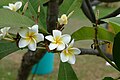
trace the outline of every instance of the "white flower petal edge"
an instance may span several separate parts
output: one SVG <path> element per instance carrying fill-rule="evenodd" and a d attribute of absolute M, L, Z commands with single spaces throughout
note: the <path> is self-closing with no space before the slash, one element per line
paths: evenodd
<path fill-rule="evenodd" d="M 81 52 L 78 48 L 74 48 L 73 46 L 74 40 L 74 38 L 69 45 L 68 45 L 66 49 L 61 52 L 60 57 L 61 61 L 63 62 L 67 62 L 71 64 L 75 64 L 76 58 L 75 59 L 75 54 L 80 54 Z"/>
<path fill-rule="evenodd" d="M 19 41 L 18 46 L 19 44 L 19 48 L 21 48 L 25 47 L 29 44 L 31 40 L 29 40 L 25 38 L 21 38 Z"/>
<path fill-rule="evenodd" d="M 28 45 L 28 48 L 33 51 L 37 50 L 36 49 L 36 43 L 35 39 L 32 39 Z"/>
<path fill-rule="evenodd" d="M 53 43 L 50 43 L 49 48 L 51 50 L 55 50 L 53 49 L 57 48 L 58 45 Z"/>
<path fill-rule="evenodd" d="M 15 5 L 17 10 L 21 8 L 22 4 L 22 2 L 20 1 L 16 2 Z"/>
<path fill-rule="evenodd" d="M 62 40 L 65 44 L 69 43 L 71 39 L 71 36 L 67 34 L 65 34 L 61 36 Z"/>
<path fill-rule="evenodd" d="M 31 51 L 35 51 L 36 50 L 36 46 L 38 42 L 43 41 L 44 41 L 44 35 L 40 33 L 38 33 L 38 25 L 33 25 L 32 27 L 28 27 L 28 29 L 24 29 L 20 30 L 19 35 L 20 33 L 21 38 L 18 45 L 19 45 L 19 48 L 23 48 L 27 46 L 28 46 L 28 47 Z"/>
<path fill-rule="evenodd" d="M 120 14 L 119 14 L 115 17 L 120 17 Z"/>
<path fill-rule="evenodd" d="M 62 52 L 60 55 L 61 61 L 63 62 L 67 62 L 69 60 L 69 56 L 67 56 Z"/>
<path fill-rule="evenodd" d="M 68 63 L 73 64 L 75 64 L 76 59 L 75 56 L 76 55 L 71 55 L 73 56 L 69 57 Z"/>
<path fill-rule="evenodd" d="M 0 34 L 0 41 L 3 37 L 3 34 Z"/>
<path fill-rule="evenodd" d="M 61 37 L 62 33 L 61 31 L 57 30 L 53 30 L 53 36 L 54 38 L 59 37 Z"/>

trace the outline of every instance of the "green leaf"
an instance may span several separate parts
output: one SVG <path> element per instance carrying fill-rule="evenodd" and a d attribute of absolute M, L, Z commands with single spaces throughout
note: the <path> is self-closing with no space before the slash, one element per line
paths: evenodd
<path fill-rule="evenodd" d="M 77 4 L 81 2 L 78 0 L 64 0 L 62 4 L 60 6 L 60 15 L 65 14 L 67 14 L 74 10 L 76 7 L 77 6 L 79 5 Z"/>
<path fill-rule="evenodd" d="M 3 6 L 6 6 L 10 3 L 14 3 L 19 0 L 0 0 L 0 8 L 3 8 Z"/>
<path fill-rule="evenodd" d="M 33 25 L 34 24 L 35 24 L 32 20 L 25 16 L 23 16 L 19 14 L 16 12 L 14 12 L 10 10 L 4 9 L 0 9 L 0 27 L 5 27 L 3 26 L 8 27 L 29 27 Z"/>
<path fill-rule="evenodd" d="M 106 77 L 102 80 L 115 80 L 111 77 Z"/>
<path fill-rule="evenodd" d="M 76 41 L 81 40 L 93 40 L 94 38 L 95 31 L 93 27 L 83 27 L 81 28 L 72 34 L 72 39 L 73 37 Z M 99 27 L 98 30 L 98 39 L 102 40 L 106 40 L 112 42 L 113 42 L 114 38 L 114 34 L 111 32 L 110 32 L 103 28 Z"/>
<path fill-rule="evenodd" d="M 20 49 L 17 47 L 15 41 L 14 43 L 6 41 L 0 41 L 0 59 L 1 59 L 6 56 L 12 53 L 13 52 L 17 51 L 18 50 Z"/>
<path fill-rule="evenodd" d="M 111 24 L 112 29 L 115 33 L 116 35 L 119 31 L 120 33 L 120 24 L 113 22 L 109 22 L 110 26 Z"/>
<path fill-rule="evenodd" d="M 113 49 L 113 60 L 119 69 L 120 69 L 120 32 L 115 36 L 114 40 Z"/>
<path fill-rule="evenodd" d="M 59 71 L 58 76 L 58 80 L 78 80 L 78 79 L 74 71 L 69 63 L 66 63 L 60 62 Z"/>
<path fill-rule="evenodd" d="M 40 9 L 39 20 L 39 24 L 42 26 L 40 27 L 44 27 L 46 30 L 46 18 L 44 9 L 43 4 L 40 0 L 29 0 L 29 2 L 28 8 L 25 13 L 25 15 L 32 19 L 33 21 L 32 17 L 33 15 L 36 20 L 37 17 L 38 11 L 38 7 L 40 4 Z M 28 0 L 24 0 L 24 2 L 25 4 Z"/>
<path fill-rule="evenodd" d="M 112 22 L 119 24 L 120 24 L 120 17 L 112 17 L 114 18 L 105 19 L 102 21 L 109 22 L 107 23 Z"/>

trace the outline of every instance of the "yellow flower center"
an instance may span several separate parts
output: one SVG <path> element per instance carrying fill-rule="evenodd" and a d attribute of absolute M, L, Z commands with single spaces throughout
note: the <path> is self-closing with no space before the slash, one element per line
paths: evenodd
<path fill-rule="evenodd" d="M 57 44 L 61 44 L 62 42 L 61 38 L 58 36 L 55 38 L 54 39 L 55 42 L 53 43 Z"/>

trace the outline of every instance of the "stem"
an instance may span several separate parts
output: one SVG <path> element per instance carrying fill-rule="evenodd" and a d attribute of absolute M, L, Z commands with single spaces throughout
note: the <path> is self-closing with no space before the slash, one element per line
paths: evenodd
<path fill-rule="evenodd" d="M 105 56 L 105 55 L 101 50 L 99 46 L 97 48 L 98 51 L 102 57 L 103 58 L 116 69 L 119 71 L 120 71 L 118 67 L 114 64 L 113 64 L 111 60 Z"/>
<path fill-rule="evenodd" d="M 107 58 L 100 48 L 99 45 L 98 38 L 97 40 L 98 31 L 97 20 L 95 25 L 93 25 L 95 28 L 95 40 L 94 41 L 95 49 L 97 49 L 102 58 L 103 58 L 116 69 L 119 71 L 120 71 L 118 67 L 114 64 L 112 62 L 109 58 Z"/>

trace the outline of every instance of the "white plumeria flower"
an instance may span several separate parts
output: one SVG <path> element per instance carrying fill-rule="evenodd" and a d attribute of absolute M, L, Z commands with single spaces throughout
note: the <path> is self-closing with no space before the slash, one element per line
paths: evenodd
<path fill-rule="evenodd" d="M 52 50 L 56 49 L 56 47 L 58 51 L 65 49 L 65 44 L 69 43 L 71 39 L 71 36 L 67 34 L 62 35 L 62 32 L 58 30 L 53 30 L 53 36 L 51 35 L 44 37 L 51 42 L 49 46 L 49 49 Z"/>
<path fill-rule="evenodd" d="M 76 58 L 75 59 L 75 54 L 80 54 L 81 52 L 78 48 L 74 48 L 73 46 L 74 42 L 74 38 L 68 46 L 67 44 L 67 48 L 61 52 L 60 57 L 61 61 L 63 62 L 67 62 L 71 64 L 75 64 Z"/>
<path fill-rule="evenodd" d="M 64 14 L 60 17 L 62 18 L 58 18 L 58 21 L 60 25 L 64 25 L 68 23 L 68 16 L 67 18 L 66 14 Z"/>
<path fill-rule="evenodd" d="M 8 32 L 10 28 L 11 27 L 5 27 L 0 30 L 1 32 L 0 36 L 4 38 L 7 34 L 8 36 Z"/>
<path fill-rule="evenodd" d="M 22 2 L 20 1 L 16 2 L 15 4 L 9 3 L 9 6 L 3 6 L 3 8 L 9 9 L 13 11 L 16 11 L 21 8 L 22 4 Z"/>
<path fill-rule="evenodd" d="M 36 46 L 38 42 L 43 41 L 44 41 L 44 35 L 40 33 L 38 33 L 38 25 L 33 25 L 30 29 L 30 27 L 27 29 L 22 29 L 19 33 L 19 34 L 21 37 L 21 38 L 18 44 L 20 49 L 21 48 L 28 46 L 28 47 L 31 51 L 35 51 L 36 50 Z"/>
<path fill-rule="evenodd" d="M 115 17 L 120 17 L 120 14 L 119 14 Z"/>

